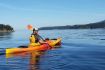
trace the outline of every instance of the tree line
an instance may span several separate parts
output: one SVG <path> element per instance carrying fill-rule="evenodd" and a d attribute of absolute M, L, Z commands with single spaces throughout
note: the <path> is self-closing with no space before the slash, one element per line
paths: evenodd
<path fill-rule="evenodd" d="M 9 25 L 0 24 L 0 31 L 5 31 L 3 30 L 8 31 L 14 31 L 13 27 L 12 27 Z"/>
<path fill-rule="evenodd" d="M 60 29 L 92 29 L 101 28 L 105 28 L 105 20 L 104 19 L 103 21 L 92 23 L 81 25 L 74 25 L 70 26 L 72 25 L 61 26 L 57 26 L 47 27 L 42 27 L 38 29 L 43 30 L 47 30 Z"/>

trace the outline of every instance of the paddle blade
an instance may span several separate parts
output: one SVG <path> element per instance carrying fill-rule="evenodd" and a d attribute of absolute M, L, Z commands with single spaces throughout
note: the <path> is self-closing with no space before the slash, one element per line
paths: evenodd
<path fill-rule="evenodd" d="M 32 25 L 27 25 L 27 29 L 29 30 L 33 30 L 33 29 Z"/>

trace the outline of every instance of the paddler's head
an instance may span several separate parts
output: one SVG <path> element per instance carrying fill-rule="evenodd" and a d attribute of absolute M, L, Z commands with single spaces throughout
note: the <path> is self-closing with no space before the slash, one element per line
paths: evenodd
<path fill-rule="evenodd" d="M 33 32 L 34 34 L 38 34 L 38 28 L 33 28 Z"/>

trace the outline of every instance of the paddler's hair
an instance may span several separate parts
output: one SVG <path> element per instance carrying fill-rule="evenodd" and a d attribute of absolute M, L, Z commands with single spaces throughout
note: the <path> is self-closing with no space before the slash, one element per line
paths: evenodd
<path fill-rule="evenodd" d="M 33 28 L 33 34 L 34 32 L 34 31 L 38 31 L 38 29 Z"/>
<path fill-rule="evenodd" d="M 33 28 L 33 32 L 36 31 L 35 28 Z"/>

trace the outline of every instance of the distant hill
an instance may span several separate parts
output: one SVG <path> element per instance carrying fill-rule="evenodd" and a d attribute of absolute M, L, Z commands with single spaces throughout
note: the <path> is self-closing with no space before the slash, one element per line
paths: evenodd
<path fill-rule="evenodd" d="M 12 27 L 9 25 L 0 24 L 0 32 L 13 32 L 14 31 L 13 27 Z"/>
<path fill-rule="evenodd" d="M 47 30 L 60 29 L 92 29 L 101 28 L 105 28 L 105 20 L 103 21 L 92 23 L 81 25 L 74 25 L 70 26 L 72 25 L 61 26 L 57 26 L 47 27 L 42 27 L 38 29 L 43 30 Z"/>

